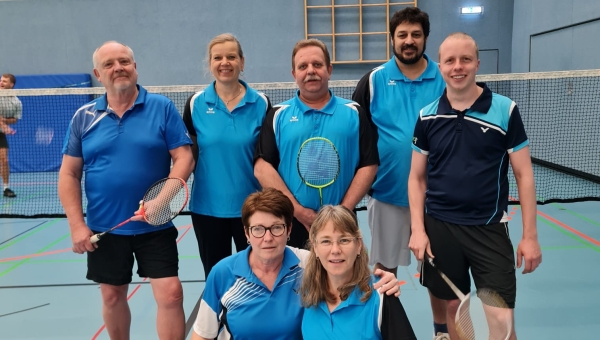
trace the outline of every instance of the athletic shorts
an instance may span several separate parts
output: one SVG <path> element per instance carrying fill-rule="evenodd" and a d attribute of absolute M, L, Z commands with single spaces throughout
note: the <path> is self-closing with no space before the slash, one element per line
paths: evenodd
<path fill-rule="evenodd" d="M 409 207 L 405 207 L 397 206 L 379 201 L 371 197 L 368 202 L 367 209 L 369 226 L 371 233 L 371 244 L 369 256 L 369 264 L 373 265 L 379 263 L 385 267 L 391 269 L 401 266 L 406 266 L 410 265 L 411 259 L 411 252 L 408 246 L 411 234 L 411 224 L 410 211 Z"/>
<path fill-rule="evenodd" d="M 118 286 L 128 284 L 132 281 L 132 271 L 134 263 L 134 255 L 138 268 L 137 272 L 140 277 L 157 278 L 162 278 L 178 276 L 178 257 L 177 242 L 178 230 L 174 227 L 139 235 L 116 235 L 111 233 L 105 234 L 98 243 L 98 247 L 95 251 L 87 253 L 88 263 L 87 279 L 100 283 Z"/>
<path fill-rule="evenodd" d="M 7 138 L 5 134 L 0 132 L 0 149 L 4 148 L 8 148 L 8 143 Z"/>
<path fill-rule="evenodd" d="M 516 297 L 516 282 L 514 250 L 509 236 L 508 225 L 504 222 L 491 225 L 473 226 L 458 225 L 438 220 L 425 214 L 425 229 L 430 241 L 431 249 L 436 266 L 465 294 L 469 294 L 471 288 L 470 269 L 476 289 L 485 288 L 492 289 L 502 296 L 509 308 L 514 308 Z M 427 287 L 431 293 L 439 299 L 450 300 L 458 298 L 437 272 L 426 260 L 422 267 L 420 279 L 422 285 Z"/>

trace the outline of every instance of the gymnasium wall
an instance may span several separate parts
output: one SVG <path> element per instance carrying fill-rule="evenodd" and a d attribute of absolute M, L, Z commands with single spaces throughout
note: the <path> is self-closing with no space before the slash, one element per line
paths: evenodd
<path fill-rule="evenodd" d="M 296 41 L 304 37 L 304 0 L 221 0 L 217 1 L 185 0 L 170 1 L 160 0 L 29 0 L 11 1 L 0 1 L 0 21 L 3 27 L 0 36 L 0 72 L 26 74 L 92 73 L 92 54 L 96 47 L 105 41 L 114 39 L 130 45 L 134 51 L 140 76 L 139 83 L 146 85 L 169 85 L 202 84 L 210 82 L 210 77 L 205 71 L 204 62 L 207 44 L 214 35 L 225 32 L 234 33 L 242 43 L 246 57 L 245 79 L 251 82 L 291 81 L 291 51 Z M 475 37 L 481 49 L 482 64 L 480 73 L 505 73 L 511 70 L 511 39 L 513 0 L 480 0 L 476 3 L 462 0 L 419 0 L 418 5 L 430 15 L 432 25 L 427 51 L 435 61 L 439 45 L 446 35 L 454 31 L 465 31 Z M 333 79 L 357 79 L 377 64 L 335 65 Z M 465 5 L 484 5 L 484 15 L 459 16 L 459 7 Z"/>
<path fill-rule="evenodd" d="M 514 13 L 512 55 L 512 72 L 576 70 L 600 68 L 600 45 L 597 40 L 600 33 L 600 1 L 596 0 L 514 0 Z"/>

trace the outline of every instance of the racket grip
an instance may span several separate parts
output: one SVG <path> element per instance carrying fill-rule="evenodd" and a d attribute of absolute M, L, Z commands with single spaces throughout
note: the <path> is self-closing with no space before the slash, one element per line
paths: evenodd
<path fill-rule="evenodd" d="M 93 244 L 97 243 L 100 239 L 100 236 L 97 234 L 94 235 L 90 237 L 90 242 Z"/>

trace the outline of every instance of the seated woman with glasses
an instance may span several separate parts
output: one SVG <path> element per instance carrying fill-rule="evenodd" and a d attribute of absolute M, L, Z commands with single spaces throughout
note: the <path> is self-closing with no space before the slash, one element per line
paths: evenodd
<path fill-rule="evenodd" d="M 333 339 L 356 340 L 377 339 L 411 340 L 416 338 L 406 314 L 398 298 L 374 292 L 373 284 L 376 280 L 372 277 L 368 267 L 368 257 L 360 232 L 355 214 L 342 206 L 327 205 L 321 208 L 309 231 L 310 253 L 300 289 L 302 304 L 306 307 L 302 323 L 302 333 L 304 340 L 319 339 Z"/>
<path fill-rule="evenodd" d="M 284 340 L 302 339 L 301 324 L 304 310 L 301 305 L 298 292 L 309 251 L 285 246 L 289 237 L 293 215 L 293 206 L 288 197 L 278 190 L 266 187 L 262 192 L 256 192 L 247 197 L 242 208 L 242 220 L 246 237 L 250 246 L 245 250 L 221 260 L 212 270 L 208 277 L 193 330 L 192 339 L 255 339 Z M 379 287 L 388 294 L 398 293 L 397 281 L 394 275 L 380 271 L 382 278 Z"/>

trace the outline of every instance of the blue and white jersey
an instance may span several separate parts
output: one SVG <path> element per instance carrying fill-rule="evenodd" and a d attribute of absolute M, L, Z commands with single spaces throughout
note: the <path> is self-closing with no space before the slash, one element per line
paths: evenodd
<path fill-rule="evenodd" d="M 267 96 L 252 89 L 245 82 L 240 81 L 246 88 L 246 94 L 231 113 L 217 95 L 214 84 L 191 96 L 186 105 L 183 118 L 191 136 L 196 136 L 198 154 L 190 200 L 190 210 L 195 213 L 222 218 L 240 217 L 242 204 L 248 195 L 262 188 L 255 177 L 253 168 L 254 162 L 253 156 L 262 123 L 271 106 Z"/>
<path fill-rule="evenodd" d="M 346 300 L 342 301 L 334 310 L 330 312 L 326 302 L 322 301 L 317 305 L 305 309 L 302 325 L 303 340 L 412 340 L 416 339 L 413 330 L 402 305 L 397 297 L 387 295 L 373 290 L 371 296 L 364 302 L 360 301 L 364 294 L 357 285 Z"/>
<path fill-rule="evenodd" d="M 294 98 L 275 106 L 267 116 L 262 128 L 255 158 L 261 157 L 276 169 L 286 185 L 299 203 L 304 207 L 316 210 L 320 208 L 319 190 L 308 186 L 304 184 L 299 174 L 297 165 L 298 153 L 303 142 L 312 137 L 322 137 L 331 141 L 339 154 L 340 164 L 340 172 L 334 183 L 322 189 L 323 203 L 335 205 L 340 204 L 356 173 L 359 168 L 370 165 L 377 165 L 379 161 L 376 144 L 376 135 L 363 109 L 355 102 L 334 96 L 330 90 L 331 99 L 322 109 L 318 110 L 310 108 L 299 99 L 298 93 Z"/>
<path fill-rule="evenodd" d="M 414 127 L 421 109 L 435 100 L 441 95 L 445 87 L 445 83 L 439 71 L 438 64 L 430 60 L 428 56 L 424 54 L 427 63 L 427 67 L 420 77 L 414 80 L 407 78 L 397 66 L 395 57 L 366 74 L 359 82 L 353 94 L 353 99 L 362 106 L 377 128 L 380 163 L 370 195 L 379 201 L 398 206 L 409 206 L 407 186 L 412 154 L 411 144 L 413 135 Z"/>
<path fill-rule="evenodd" d="M 194 332 L 204 338 L 223 340 L 252 340 L 256 339 L 287 340 L 302 340 L 301 325 L 303 311 L 297 291 L 301 283 L 304 264 L 308 255 L 307 251 L 294 248 L 286 247 L 282 265 L 272 292 L 254 275 L 248 261 L 252 246 L 243 251 L 230 256 L 222 260 L 214 266 L 207 279 L 205 288 L 196 320 L 194 324 Z"/>
<path fill-rule="evenodd" d="M 413 149 L 422 154 L 427 155 L 429 165 L 425 206 L 426 213 L 439 220 L 459 225 L 487 225 L 507 221 L 507 212 L 509 185 L 507 177 L 510 153 L 523 149 L 529 144 L 518 108 L 511 99 L 492 92 L 484 83 L 477 83 L 484 91 L 469 109 L 462 111 L 454 110 L 449 102 L 445 92 L 439 99 L 422 109 L 414 131 Z"/>
<path fill-rule="evenodd" d="M 88 226 L 94 231 L 105 231 L 131 217 L 139 207 L 139 203 L 146 191 L 154 182 L 165 177 L 170 173 L 171 157 L 169 151 L 192 143 L 184 124 L 172 101 L 161 95 L 149 93 L 142 87 L 138 85 L 139 93 L 132 107 L 119 118 L 109 106 L 105 95 L 83 106 L 77 110 L 69 125 L 62 152 L 67 155 L 83 159 L 83 168 L 85 175 L 85 183 L 84 188 L 88 203 L 86 209 Z M 144 222 L 131 222 L 112 232 L 116 234 L 129 235 L 142 234 L 173 226 L 172 222 L 156 228 Z"/>

